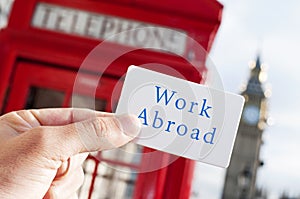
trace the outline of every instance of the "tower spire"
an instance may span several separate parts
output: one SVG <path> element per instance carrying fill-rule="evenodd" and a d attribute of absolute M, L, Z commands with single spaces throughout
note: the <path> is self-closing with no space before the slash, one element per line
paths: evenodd
<path fill-rule="evenodd" d="M 258 54 L 256 59 L 255 68 L 255 69 L 260 70 L 261 70 L 261 63 L 260 58 L 260 54 Z"/>
<path fill-rule="evenodd" d="M 258 54 L 256 60 L 255 67 L 253 67 L 251 71 L 249 80 L 248 81 L 246 89 L 244 92 L 249 93 L 254 95 L 263 96 L 264 96 L 264 94 L 262 86 L 262 82 L 261 82 L 259 77 L 262 71 L 260 54 Z"/>

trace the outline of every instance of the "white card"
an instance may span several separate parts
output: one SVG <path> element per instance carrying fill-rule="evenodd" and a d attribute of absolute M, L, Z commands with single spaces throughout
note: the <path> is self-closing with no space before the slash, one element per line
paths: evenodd
<path fill-rule="evenodd" d="M 206 86 L 138 67 L 131 65 L 128 69 L 116 112 L 118 114 L 128 113 L 137 115 L 142 123 L 142 129 L 136 140 L 136 143 L 148 147 L 169 153 L 221 167 L 228 167 L 244 102 L 244 98 L 239 95 L 210 88 Z"/>

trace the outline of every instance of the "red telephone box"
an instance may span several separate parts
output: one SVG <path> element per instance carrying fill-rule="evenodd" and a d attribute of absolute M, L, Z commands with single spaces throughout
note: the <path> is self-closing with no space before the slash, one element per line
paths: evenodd
<path fill-rule="evenodd" d="M 73 101 L 73 106 L 87 107 L 105 111 L 113 111 L 116 104 L 118 93 L 112 100 L 113 90 L 117 93 L 120 89 L 119 80 L 125 73 L 129 65 L 142 65 L 148 63 L 158 63 L 170 66 L 191 81 L 200 82 L 202 75 L 186 61 L 179 56 L 165 52 L 148 49 L 134 49 L 146 41 L 135 35 L 108 43 L 109 47 L 101 54 L 104 61 L 105 56 L 121 48 L 133 48 L 131 52 L 118 58 L 105 69 L 100 65 L 105 63 L 100 61 L 96 67 L 91 66 L 82 72 L 80 85 L 73 90 L 74 83 L 79 67 L 90 51 L 108 36 L 122 31 L 126 29 L 149 26 L 170 28 L 183 33 L 199 42 L 205 50 L 209 51 L 221 20 L 222 5 L 214 0 L 166 0 L 162 1 L 154 0 L 150 1 L 144 0 L 52 0 L 15 0 L 7 27 L 0 32 L 0 107 L 1 113 L 27 108 L 60 107 L 69 107 Z M 153 163 L 159 164 L 175 157 L 169 154 L 157 152 L 149 159 L 145 159 L 143 155 L 155 150 L 133 144 L 129 144 L 123 147 L 134 152 L 141 152 L 139 156 L 134 155 L 126 157 L 122 156 L 117 152 L 111 151 L 91 155 L 85 163 L 86 178 L 79 194 L 79 198 L 133 198 L 180 199 L 189 198 L 194 165 L 193 161 L 183 158 L 177 158 L 172 164 L 157 170 L 139 173 L 139 171 L 144 169 Z M 170 46 L 185 58 L 192 59 L 197 56 L 202 63 L 198 66 L 202 72 L 206 70 L 204 64 L 206 56 L 193 51 L 193 45 L 187 42 L 178 44 L 170 42 Z M 94 94 L 91 83 L 99 80 L 99 73 L 101 78 Z M 171 73 L 166 69 L 157 67 L 156 70 L 166 73 Z"/>

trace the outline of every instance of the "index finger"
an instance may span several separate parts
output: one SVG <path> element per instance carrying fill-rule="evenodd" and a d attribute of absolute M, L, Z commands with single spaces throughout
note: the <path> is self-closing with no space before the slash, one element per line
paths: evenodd
<path fill-rule="evenodd" d="M 97 117 L 110 117 L 114 115 L 113 113 L 109 113 L 96 111 L 88 109 L 78 108 L 45 108 L 47 109 L 42 109 L 22 110 L 8 113 L 0 117 L 0 122 L 3 126 L 7 126 L 10 131 L 14 131 L 14 133 L 22 133 L 36 127 L 41 126 L 58 126 L 70 124 L 76 122 L 78 122 Z"/>

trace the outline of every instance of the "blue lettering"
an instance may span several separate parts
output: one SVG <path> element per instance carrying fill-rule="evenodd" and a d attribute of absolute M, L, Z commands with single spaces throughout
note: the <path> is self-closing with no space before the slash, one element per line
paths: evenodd
<path fill-rule="evenodd" d="M 143 125 L 148 125 L 147 122 L 147 116 L 146 109 L 145 107 L 138 117 L 139 118 L 144 119 Z"/>
<path fill-rule="evenodd" d="M 197 107 L 198 103 L 196 102 L 191 102 L 191 106 L 189 111 L 187 111 L 193 113 L 193 108 L 196 104 Z"/>
<path fill-rule="evenodd" d="M 166 88 L 162 94 L 160 94 L 160 88 L 162 88 L 158 86 L 154 86 L 156 87 L 157 98 L 156 102 L 157 101 L 158 104 L 163 97 L 164 95 L 165 101 L 165 105 L 169 105 L 168 104 L 173 96 L 175 96 L 173 95 L 178 92 L 175 91 L 172 91 L 172 93 L 170 97 L 167 96 L 167 90 Z"/>
<path fill-rule="evenodd" d="M 188 130 L 186 125 L 182 124 L 178 126 L 177 129 L 177 133 L 179 136 L 183 136 L 187 133 L 187 129 Z M 183 132 L 180 132 L 180 129 L 183 129 Z M 182 127 L 184 128 L 181 128 Z"/>
<path fill-rule="evenodd" d="M 210 118 L 210 117 L 207 112 L 208 109 L 213 108 L 210 106 L 206 106 L 206 101 L 208 100 L 204 99 L 203 100 L 204 102 L 203 103 L 201 111 L 199 115 L 204 116 L 203 113 L 205 113 L 206 117 L 209 118 Z"/>
<path fill-rule="evenodd" d="M 191 139 L 199 140 L 199 138 L 200 130 L 197 128 L 196 128 L 192 129 L 193 134 L 192 132 L 190 138 L 191 136 Z"/>
<path fill-rule="evenodd" d="M 160 111 L 155 111 L 155 116 L 153 121 L 153 125 L 151 125 L 155 128 L 159 128 L 163 125 L 163 121 L 161 117 L 160 119 L 158 116 L 158 112 Z M 158 120 L 159 124 L 157 126 L 157 122 Z"/>
<path fill-rule="evenodd" d="M 213 144 L 214 144 L 213 141 L 215 135 L 216 129 L 217 128 L 213 128 L 213 131 L 212 132 L 208 132 L 204 135 L 203 139 L 206 143 Z"/>
<path fill-rule="evenodd" d="M 170 127 L 173 123 L 174 124 L 176 123 L 172 121 L 168 121 L 168 125 L 165 131 L 170 132 Z"/>
<path fill-rule="evenodd" d="M 182 98 L 178 98 L 180 99 L 177 99 L 175 103 L 175 107 L 179 110 L 180 110 L 184 109 L 186 105 L 186 101 Z M 182 104 L 180 108 L 179 106 L 179 102 L 182 101 Z"/>

